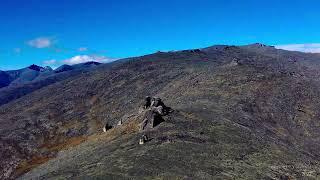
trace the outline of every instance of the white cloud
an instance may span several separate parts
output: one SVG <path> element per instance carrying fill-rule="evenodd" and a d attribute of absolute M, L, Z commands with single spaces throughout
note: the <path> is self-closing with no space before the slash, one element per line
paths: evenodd
<path fill-rule="evenodd" d="M 27 43 L 29 46 L 37 48 L 47 48 L 51 46 L 52 46 L 53 42 L 51 38 L 45 37 L 38 37 L 40 38 L 36 38 L 29 41 Z"/>
<path fill-rule="evenodd" d="M 116 60 L 117 59 L 109 58 L 104 56 L 88 55 L 78 55 L 76 56 L 75 56 L 69 59 L 63 60 L 62 62 L 69 65 L 77 64 L 82 63 L 93 61 L 102 63 L 106 63 L 111 62 Z"/>
<path fill-rule="evenodd" d="M 78 51 L 83 52 L 83 51 L 87 51 L 89 49 L 86 47 L 82 47 L 78 48 Z"/>
<path fill-rule="evenodd" d="M 58 62 L 56 61 L 58 60 L 53 59 L 49 60 L 43 61 L 43 64 L 46 65 L 54 65 Z"/>
<path fill-rule="evenodd" d="M 311 43 L 309 44 L 294 44 L 280 45 L 274 46 L 278 49 L 282 49 L 292 51 L 308 52 L 311 53 L 320 53 L 320 43 Z"/>

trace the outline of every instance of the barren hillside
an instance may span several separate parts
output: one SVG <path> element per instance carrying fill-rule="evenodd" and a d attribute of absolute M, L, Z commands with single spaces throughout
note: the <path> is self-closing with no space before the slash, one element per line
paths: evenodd
<path fill-rule="evenodd" d="M 84 179 L 88 178 L 143 179 L 166 178 L 175 179 L 318 179 L 320 171 L 320 138 L 320 109 L 319 56 L 315 54 L 308 54 L 278 50 L 272 47 L 259 44 L 245 46 L 217 46 L 201 49 L 172 52 L 160 52 L 108 65 L 104 65 L 37 89 L 0 107 L 0 178 L 43 179 Z M 140 111 L 146 96 L 159 96 L 167 106 L 171 107 L 174 111 L 164 117 L 164 121 L 152 129 L 143 132 L 139 131 L 139 125 L 143 120 L 143 111 Z M 150 140 L 142 145 L 137 144 L 142 134 L 147 134 Z M 113 125 L 111 129 L 103 134 L 102 129 L 106 124 Z M 117 126 L 119 120 L 123 121 L 123 125 Z"/>

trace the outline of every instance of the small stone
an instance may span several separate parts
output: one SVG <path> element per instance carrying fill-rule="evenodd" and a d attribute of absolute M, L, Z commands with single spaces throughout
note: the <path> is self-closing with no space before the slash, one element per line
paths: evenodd
<path fill-rule="evenodd" d="M 141 138 L 140 137 L 139 144 L 142 145 L 144 144 L 144 140 Z"/>
<path fill-rule="evenodd" d="M 143 135 L 139 140 L 139 144 L 142 145 L 146 142 L 148 141 L 148 137 L 145 135 Z"/>
<path fill-rule="evenodd" d="M 107 132 L 108 130 L 112 128 L 112 126 L 111 126 L 107 123 L 103 128 L 103 132 Z"/>

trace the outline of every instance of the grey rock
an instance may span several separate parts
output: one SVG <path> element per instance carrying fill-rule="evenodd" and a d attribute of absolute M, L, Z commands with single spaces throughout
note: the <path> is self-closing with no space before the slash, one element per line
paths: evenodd
<path fill-rule="evenodd" d="M 141 124 L 140 129 L 141 131 L 151 129 L 155 127 L 156 125 L 160 124 L 163 120 L 162 116 L 164 116 L 171 112 L 171 108 L 167 107 L 162 101 L 161 98 L 157 97 L 151 97 L 153 98 L 147 97 L 146 96 L 146 101 L 144 106 L 147 110 L 144 115 L 143 121 Z M 150 107 L 149 105 L 150 103 Z"/>

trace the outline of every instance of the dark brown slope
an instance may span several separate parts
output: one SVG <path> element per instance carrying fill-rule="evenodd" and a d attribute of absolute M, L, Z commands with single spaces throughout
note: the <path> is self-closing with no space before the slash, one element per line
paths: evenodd
<path fill-rule="evenodd" d="M 5 125 L 0 129 L 2 146 L 1 159 L 2 174 L 18 175 L 33 168 L 51 158 L 52 160 L 27 174 L 23 178 L 100 178 L 108 178 L 175 177 L 182 178 L 189 177 L 210 179 L 214 178 L 229 179 L 266 179 L 286 177 L 301 178 L 317 178 L 319 171 L 319 109 L 319 84 L 316 75 L 310 73 L 308 67 L 285 57 L 280 58 L 238 47 L 228 46 L 223 48 L 167 53 L 159 53 L 134 59 L 107 69 L 102 68 L 43 88 L 8 104 L 0 107 L 0 123 Z M 144 146 L 136 145 L 140 134 L 137 130 L 138 123 L 142 121 L 138 112 L 138 108 L 146 95 L 156 95 L 162 97 L 166 103 L 176 111 L 164 119 L 166 120 L 149 133 L 152 140 Z M 103 125 L 107 122 L 114 125 L 121 118 L 127 122 L 121 127 L 117 127 L 105 134 L 99 135 Z M 55 160 L 55 152 L 80 143 L 82 145 L 61 152 Z"/>

